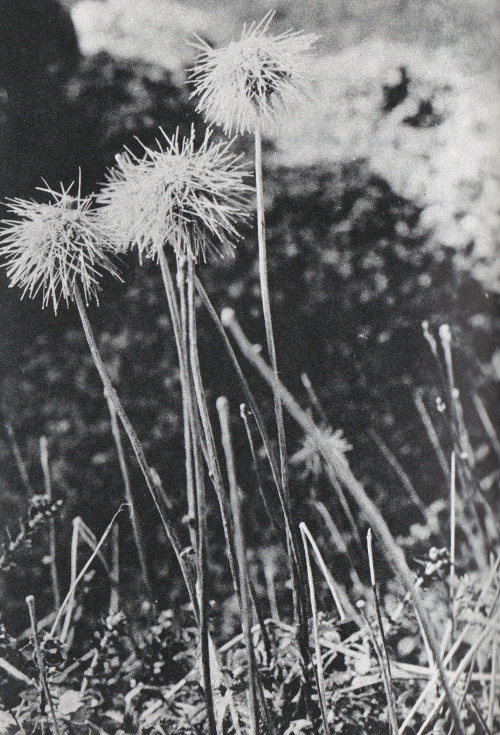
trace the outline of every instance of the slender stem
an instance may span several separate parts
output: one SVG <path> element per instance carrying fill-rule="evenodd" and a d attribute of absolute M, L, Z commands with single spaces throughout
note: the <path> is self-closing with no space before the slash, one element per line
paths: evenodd
<path fill-rule="evenodd" d="M 205 438 L 206 448 L 205 458 L 209 471 L 210 478 L 215 489 L 220 509 L 234 589 L 237 599 L 239 595 L 238 574 L 230 517 L 227 500 L 215 447 L 215 442 L 202 380 L 197 345 L 197 332 L 194 299 L 194 261 L 189 257 L 188 262 L 188 310 L 189 332 L 189 353 L 192 378 L 199 412 Z"/>
<path fill-rule="evenodd" d="M 337 527 L 331 513 L 323 502 L 313 498 L 312 505 L 321 516 L 331 536 L 333 542 L 338 551 L 346 556 L 349 561 L 351 569 L 351 579 L 353 582 L 354 593 L 361 594 L 364 588 L 351 555 L 344 539 Z M 351 604 L 350 609 L 351 616 L 354 610 Z"/>
<path fill-rule="evenodd" d="M 307 576 L 308 580 L 312 617 L 313 636 L 316 660 L 316 665 L 315 669 L 317 682 L 318 695 L 320 706 L 324 735 L 329 735 L 329 731 L 327 714 L 324 675 L 321 653 L 316 596 L 312 568 L 307 540 L 308 536 L 305 525 L 302 523 L 300 527 L 302 537 L 305 556 Z M 343 612 L 341 618 L 343 620 Z"/>
<path fill-rule="evenodd" d="M 490 730 L 493 731 L 495 706 L 496 681 L 498 650 L 498 635 L 493 640 L 491 652 L 491 676 L 488 708 L 487 721 L 487 725 Z"/>
<path fill-rule="evenodd" d="M 176 555 L 180 566 L 195 615 L 198 619 L 196 592 L 193 580 L 182 555 L 182 548 L 173 525 L 166 512 L 166 500 L 147 462 L 142 445 L 125 411 L 108 375 L 98 348 L 85 308 L 80 292 L 76 287 L 75 292 L 75 299 L 85 334 L 93 359 L 102 381 L 107 396 L 111 401 L 129 439 L 150 493 L 159 514 L 168 537 Z"/>
<path fill-rule="evenodd" d="M 450 472 L 450 572 L 449 576 L 450 588 L 450 594 L 453 594 L 453 582 L 455 575 L 456 538 L 456 463 L 456 456 L 454 450 L 451 455 Z"/>
<path fill-rule="evenodd" d="M 387 558 L 409 594 L 426 630 L 428 641 L 433 653 L 448 704 L 458 733 L 465 735 L 458 710 L 451 691 L 446 674 L 441 661 L 439 647 L 431 622 L 415 588 L 412 574 L 407 564 L 404 553 L 395 541 L 381 513 L 366 493 L 362 485 L 354 476 L 345 457 L 339 452 L 325 439 L 324 434 L 315 424 L 307 413 L 303 411 L 290 393 L 279 381 L 276 376 L 245 336 L 233 313 L 227 310 L 225 322 L 243 353 L 266 381 L 278 391 L 287 410 L 294 419 L 314 441 L 318 449 L 335 472 L 342 483 L 348 489 L 361 511 L 377 533 L 384 547 Z"/>
<path fill-rule="evenodd" d="M 288 554 L 291 564 L 291 576 L 293 589 L 294 611 L 299 623 L 298 639 L 306 685 L 309 685 L 308 663 L 309 659 L 309 638 L 302 564 L 297 538 L 291 514 L 291 510 L 282 483 L 282 479 L 271 442 L 262 417 L 239 363 L 233 348 L 224 329 L 222 321 L 215 310 L 201 282 L 195 276 L 195 283 L 198 294 L 207 309 L 222 340 L 243 388 L 245 395 L 250 406 L 263 441 L 284 517 L 287 535 Z"/>
<path fill-rule="evenodd" d="M 383 660 L 385 664 L 382 668 L 384 679 L 389 712 L 389 717 L 391 725 L 392 735 L 398 735 L 399 731 L 395 708 L 395 700 L 392 682 L 391 668 L 384 631 L 376 582 L 374 559 L 373 558 L 372 531 L 369 527 L 367 535 L 367 546 L 371 584 L 376 614 L 377 623 L 381 637 L 382 645 Z"/>
<path fill-rule="evenodd" d="M 70 586 L 71 594 L 68 600 L 68 604 L 66 609 L 66 613 L 60 637 L 61 642 L 65 644 L 70 627 L 72 613 L 74 608 L 75 600 L 78 554 L 78 550 L 80 531 L 81 518 L 78 516 L 73 519 L 73 526 L 71 546 L 70 565 Z"/>
<path fill-rule="evenodd" d="M 55 713 L 54 705 L 48 684 L 44 658 L 39 644 L 35 606 L 35 600 L 33 595 L 26 596 L 26 602 L 28 607 L 33 635 L 33 640 L 38 668 L 40 673 L 40 677 L 47 702 L 48 703 L 55 735 L 60 735 L 60 732 Z"/>
<path fill-rule="evenodd" d="M 10 421 L 6 421 L 5 424 L 6 431 L 11 445 L 11 449 L 15 460 L 18 471 L 26 490 L 29 496 L 34 495 L 26 465 L 23 458 L 14 432 L 12 424 Z"/>
<path fill-rule="evenodd" d="M 314 552 L 318 564 L 323 574 L 331 593 L 341 621 L 346 620 L 346 615 L 344 611 L 343 602 L 336 588 L 333 578 L 326 565 L 319 549 L 305 522 L 301 522 L 299 527 L 301 532 L 304 545 L 304 550 L 309 558 L 309 551 L 305 544 L 306 539 L 308 540 Z M 309 571 L 307 576 L 310 577 Z"/>
<path fill-rule="evenodd" d="M 170 312 L 174 336 L 178 357 L 182 400 L 183 422 L 183 432 L 185 455 L 186 486 L 188 513 L 188 525 L 191 544 L 195 549 L 197 544 L 195 527 L 196 513 L 196 496 L 194 478 L 190 418 L 190 407 L 191 393 L 189 383 L 187 349 L 187 334 L 184 281 L 184 260 L 178 259 L 177 283 L 180 296 L 180 307 L 174 285 L 163 246 L 158 250 L 161 272 Z"/>
<path fill-rule="evenodd" d="M 418 495 L 408 475 L 397 458 L 374 428 L 370 428 L 368 432 L 370 436 L 377 446 L 380 452 L 394 471 L 408 495 L 413 502 L 425 517 L 426 513 L 426 509 L 424 504 Z"/>
<path fill-rule="evenodd" d="M 119 593 L 120 569 L 119 564 L 119 527 L 117 524 L 113 526 L 111 540 L 111 550 L 112 556 L 110 574 L 111 590 L 109 606 L 109 613 L 110 615 L 118 613 L 119 605 L 120 602 Z"/>
<path fill-rule="evenodd" d="M 53 638 L 58 628 L 62 615 L 69 605 L 69 610 L 73 609 L 76 588 L 90 567 L 94 559 L 101 556 L 100 550 L 112 529 L 117 518 L 125 506 L 125 504 L 122 504 L 111 520 L 101 537 L 99 541 L 94 547 L 91 555 L 82 568 L 74 580 L 72 578 L 71 586 L 58 611 L 49 634 L 49 638 Z M 66 621 L 63 629 L 66 630 Z M 75 573 L 76 571 L 76 560 L 75 562 Z"/>
<path fill-rule="evenodd" d="M 240 381 L 244 392 L 255 419 L 258 429 L 263 441 L 280 502 L 287 532 L 294 540 L 295 538 L 290 510 L 285 498 L 279 468 L 267 430 L 261 413 L 256 403 L 232 346 L 228 338 L 221 321 L 199 279 L 195 278 L 196 289 L 203 303 L 207 309 L 222 340 Z M 292 549 L 293 560 L 299 569 L 298 545 L 295 540 Z"/>
<path fill-rule="evenodd" d="M 197 516 L 196 495 L 194 484 L 193 454 L 195 450 L 191 440 L 191 435 L 194 430 L 192 417 L 195 398 L 193 394 L 192 383 L 189 373 L 188 342 L 188 329 L 185 276 L 186 257 L 180 257 L 177 262 L 177 284 L 180 297 L 180 315 L 182 364 L 183 377 L 181 381 L 183 410 L 185 456 L 186 486 L 187 490 L 188 520 L 191 543 L 196 549 L 196 533 L 194 525 Z"/>
<path fill-rule="evenodd" d="M 205 704 L 210 735 L 217 735 L 217 730 L 211 679 L 209 636 L 209 606 L 206 592 L 207 562 L 207 535 L 206 512 L 205 483 L 202 460 L 198 438 L 198 432 L 193 431 L 192 436 L 195 481 L 196 485 L 197 525 L 198 536 L 197 541 L 197 585 L 198 589 L 199 625 L 202 677 Z"/>
<path fill-rule="evenodd" d="M 250 735 L 259 735 L 257 692 L 256 688 L 257 668 L 251 631 L 252 625 L 248 586 L 248 574 L 245 542 L 238 488 L 237 483 L 230 427 L 228 402 L 226 397 L 218 397 L 217 404 L 221 428 L 222 442 L 225 454 L 235 538 L 235 543 L 238 562 L 240 596 L 241 604 L 241 618 L 242 630 L 245 641 L 247 655 L 250 714 Z"/>
<path fill-rule="evenodd" d="M 497 459 L 500 460 L 500 441 L 496 430 L 483 402 L 477 392 L 472 392 L 472 399 L 477 412 L 492 446 L 497 456 Z"/>
<path fill-rule="evenodd" d="M 258 492 L 270 523 L 274 531 L 279 534 L 280 530 L 268 504 L 263 490 L 257 457 L 251 430 L 248 418 L 248 414 L 246 406 L 243 402 L 240 406 L 240 415 L 244 424 L 252 458 L 252 465 L 254 470 Z"/>
<path fill-rule="evenodd" d="M 49 520 L 49 549 L 51 577 L 54 607 L 56 611 L 59 609 L 61 601 L 60 588 L 57 566 L 57 546 L 56 537 L 55 518 L 51 517 Z M 48 442 L 46 436 L 40 437 L 40 452 L 41 462 L 44 479 L 45 493 L 49 501 L 52 502 L 52 488 L 50 472 L 48 448 Z"/>
<path fill-rule="evenodd" d="M 277 378 L 278 372 L 273 330 L 268 280 L 267 251 L 266 241 L 262 162 L 262 137 L 260 125 L 258 124 L 255 131 L 255 169 L 257 204 L 257 227 L 259 254 L 259 272 L 262 302 L 267 344 L 271 365 Z M 287 457 L 283 415 L 281 399 L 278 393 L 274 392 L 274 402 L 277 425 L 282 483 L 288 503 L 288 480 Z"/>
<path fill-rule="evenodd" d="M 449 471 L 446 458 L 444 452 L 440 443 L 439 438 L 423 399 L 423 390 L 420 388 L 414 392 L 413 398 L 415 406 L 419 414 L 429 439 L 432 446 L 441 469 L 446 479 L 449 480 Z"/>
<path fill-rule="evenodd" d="M 147 567 L 145 550 L 137 512 L 131 488 L 129 474 L 119 427 L 117 420 L 116 413 L 112 402 L 106 395 L 110 416 L 112 433 L 117 451 L 118 459 L 124 485 L 125 498 L 130 508 L 130 519 L 141 571 L 141 576 L 149 596 L 153 595 Z"/>

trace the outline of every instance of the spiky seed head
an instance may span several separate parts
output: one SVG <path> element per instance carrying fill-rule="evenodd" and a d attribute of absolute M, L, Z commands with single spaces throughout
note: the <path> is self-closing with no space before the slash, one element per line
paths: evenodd
<path fill-rule="evenodd" d="M 119 279 L 118 271 L 108 256 L 112 252 L 104 240 L 102 231 L 91 208 L 92 197 L 81 198 L 80 189 L 75 197 L 70 192 L 72 185 L 65 189 L 61 184 L 61 191 L 55 191 L 48 187 L 39 190 L 48 193 L 51 199 L 45 203 L 17 198 L 9 201 L 9 211 L 16 218 L 4 221 L 0 230 L 0 247 L 1 267 L 5 268 L 11 287 L 18 286 L 22 289 L 22 299 L 26 295 L 33 299 L 41 290 L 43 297 L 43 308 L 51 302 L 56 314 L 62 298 L 67 304 L 74 300 L 76 288 L 80 286 L 87 304 L 92 296 L 98 301 L 99 279 L 106 271 Z"/>
<path fill-rule="evenodd" d="M 195 65 L 190 72 L 190 81 L 194 88 L 191 97 L 197 96 L 199 100 L 197 111 L 202 113 L 211 121 L 223 127 L 226 133 L 254 132 L 257 126 L 272 123 L 293 104 L 307 98 L 307 91 L 312 65 L 312 58 L 308 52 L 318 39 L 317 35 L 290 31 L 274 36 L 267 34 L 275 12 L 270 12 L 258 23 L 244 29 L 240 41 L 232 42 L 225 48 L 215 49 L 198 37 L 194 45 L 201 53 Z"/>
<path fill-rule="evenodd" d="M 157 257 L 159 250 L 168 244 L 173 247 L 178 257 L 188 254 L 197 259 L 200 253 L 205 257 L 207 248 L 222 256 L 231 252 L 238 237 L 237 224 L 248 217 L 251 187 L 244 182 L 247 171 L 240 161 L 242 157 L 231 152 L 231 142 L 214 142 L 208 130 L 201 146 L 195 149 L 195 131 L 180 141 L 178 129 L 171 139 L 161 130 L 165 142 L 157 142 L 158 150 L 143 146 L 143 155 L 138 157 L 127 151 L 119 157 L 117 166 L 108 175 L 108 180 L 98 197 L 100 219 L 118 251 L 123 252 L 136 247 L 140 257 Z"/>

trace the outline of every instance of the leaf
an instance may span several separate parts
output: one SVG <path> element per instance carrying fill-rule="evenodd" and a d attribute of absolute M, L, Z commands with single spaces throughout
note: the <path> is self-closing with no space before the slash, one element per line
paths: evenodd
<path fill-rule="evenodd" d="M 72 690 L 66 690 L 60 697 L 58 703 L 58 711 L 60 715 L 65 716 L 72 714 L 82 707 L 84 703 L 82 694 L 80 692 Z"/>
<path fill-rule="evenodd" d="M 18 727 L 16 722 L 14 718 L 7 712 L 0 710 L 0 735 L 14 735 L 14 733 L 18 732 Z"/>

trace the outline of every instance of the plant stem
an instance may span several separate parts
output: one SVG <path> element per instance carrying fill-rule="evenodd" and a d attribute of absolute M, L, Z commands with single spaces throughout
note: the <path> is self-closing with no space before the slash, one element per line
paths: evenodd
<path fill-rule="evenodd" d="M 49 520 L 49 549 L 51 577 L 54 607 L 56 611 L 59 609 L 61 601 L 60 589 L 57 565 L 57 546 L 56 539 L 55 518 L 51 517 Z M 41 463 L 44 479 L 45 493 L 49 501 L 52 502 L 52 490 L 49 461 L 48 446 L 47 437 L 43 436 L 40 439 L 40 451 Z"/>
<path fill-rule="evenodd" d="M 149 597 L 152 597 L 152 590 L 147 569 L 146 556 L 135 503 L 131 489 L 129 474 L 119 427 L 116 416 L 116 412 L 112 402 L 106 395 L 110 416 L 112 433 L 117 451 L 120 468 L 124 484 L 125 499 L 130 508 L 130 519 L 135 543 L 141 570 L 141 575 Z"/>
<path fill-rule="evenodd" d="M 303 582 L 302 561 L 291 513 L 290 504 L 284 491 L 280 471 L 264 421 L 247 382 L 230 341 L 227 336 L 222 322 L 214 308 L 201 282 L 195 276 L 195 283 L 198 294 L 208 311 L 221 338 L 242 386 L 248 403 L 251 408 L 265 448 L 284 517 L 287 535 L 288 555 L 290 562 L 295 614 L 299 621 L 298 630 L 298 640 L 306 684 L 309 685 L 308 665 L 309 659 L 309 639 L 305 592 L 305 587 Z"/>
<path fill-rule="evenodd" d="M 60 732 L 55 713 L 54 705 L 48 684 L 45 664 L 38 638 L 37 623 L 35 605 L 35 600 L 33 595 L 26 596 L 26 602 L 28 607 L 31 624 L 36 659 L 45 696 L 48 703 L 54 731 L 54 735 L 60 735 Z"/>
<path fill-rule="evenodd" d="M 118 613 L 120 601 L 119 594 L 120 571 L 119 562 L 119 529 L 118 525 L 114 525 L 112 530 L 111 545 L 111 550 L 112 556 L 110 574 L 111 590 L 109 606 L 109 614 L 112 615 Z"/>
<path fill-rule="evenodd" d="M 279 529 L 267 502 L 263 489 L 261 479 L 258 462 L 248 416 L 248 411 L 246 406 L 243 402 L 240 406 L 240 415 L 243 421 L 250 449 L 252 460 L 252 464 L 256 480 L 257 489 L 270 524 L 274 531 L 279 535 L 280 529 Z"/>
<path fill-rule="evenodd" d="M 194 470 L 196 493 L 197 521 L 197 576 L 199 616 L 199 628 L 201 659 L 202 679 L 209 731 L 210 735 L 217 735 L 217 730 L 211 679 L 209 636 L 209 608 L 206 590 L 207 562 L 207 535 L 206 512 L 205 481 L 198 437 L 198 433 L 193 428 L 192 436 L 193 448 Z"/>
<path fill-rule="evenodd" d="M 174 336 L 178 357 L 182 400 L 183 422 L 183 432 L 185 455 L 186 486 L 188 513 L 188 525 L 191 544 L 195 550 L 197 541 L 195 528 L 196 518 L 196 496 L 194 480 L 190 417 L 191 413 L 191 393 L 188 366 L 187 333 L 185 298 L 184 258 L 178 258 L 177 284 L 180 296 L 180 308 L 177 298 L 173 281 L 163 246 L 157 250 L 165 290 L 170 311 Z"/>
<path fill-rule="evenodd" d="M 449 575 L 450 593 L 453 597 L 453 583 L 455 575 L 456 538 L 456 499 L 456 456 L 454 450 L 451 455 L 450 472 L 450 571 Z"/>
<path fill-rule="evenodd" d="M 392 680 L 391 668 L 384 631 L 376 582 L 375 569 L 373 556 L 372 535 L 372 531 L 369 527 L 367 535 L 367 546 L 370 576 L 377 622 L 381 638 L 382 646 L 383 661 L 382 672 L 384 681 L 389 712 L 389 718 L 391 725 L 392 735 L 398 735 L 399 731 L 395 708 L 395 701 Z"/>
<path fill-rule="evenodd" d="M 79 289 L 75 288 L 75 299 L 85 334 L 93 359 L 102 381 L 107 396 L 111 401 L 129 439 L 150 493 L 161 519 L 168 537 L 178 560 L 196 618 L 198 619 L 198 613 L 195 587 L 192 576 L 185 563 L 182 553 L 182 547 L 172 523 L 168 517 L 165 510 L 166 502 L 164 495 L 160 490 L 146 459 L 142 445 L 125 411 L 108 375 L 98 348 L 85 308 Z"/>
<path fill-rule="evenodd" d="M 308 414 L 302 410 L 291 394 L 279 381 L 276 376 L 245 336 L 233 313 L 227 310 L 225 322 L 246 358 L 251 362 L 265 380 L 279 392 L 284 405 L 293 418 L 314 441 L 318 449 L 335 472 L 340 480 L 349 491 L 365 517 L 377 533 L 385 551 L 388 560 L 412 599 L 413 604 L 423 623 L 438 670 L 448 704 L 458 733 L 465 735 L 458 710 L 449 685 L 446 673 L 441 662 L 439 646 L 431 622 L 414 586 L 412 574 L 408 566 L 403 552 L 394 539 L 383 517 L 360 483 L 354 476 L 344 455 L 334 449 L 324 437 L 324 433 L 314 423 Z"/>
<path fill-rule="evenodd" d="M 249 599 L 247 561 L 243 525 L 241 515 L 241 509 L 236 479 L 236 475 L 230 428 L 228 402 L 226 397 L 218 397 L 217 406 L 221 428 L 222 442 L 225 455 L 235 538 L 236 551 L 238 562 L 240 596 L 241 604 L 241 622 L 247 655 L 250 714 L 250 735 L 259 735 L 258 708 L 256 684 L 257 676 L 257 668 L 251 632 L 252 625 Z"/>
<path fill-rule="evenodd" d="M 189 353 L 192 379 L 206 444 L 206 451 L 205 458 L 219 504 L 234 590 L 238 599 L 240 594 L 236 559 L 228 504 L 216 451 L 214 437 L 201 376 L 197 344 L 197 332 L 194 299 L 194 261 L 189 257 L 188 264 L 188 310 L 189 332 Z"/>
<path fill-rule="evenodd" d="M 315 669 L 316 675 L 317 685 L 324 735 L 329 735 L 329 731 L 327 715 L 325 690 L 324 675 L 321 654 L 316 597 L 314 583 L 312 568 L 308 546 L 308 533 L 306 533 L 306 527 L 303 522 L 300 527 L 302 535 L 309 589 L 312 617 L 313 636 L 316 660 L 316 665 Z M 343 611 L 340 619 L 343 620 Z M 341 606 L 338 611 L 342 611 Z"/>
<path fill-rule="evenodd" d="M 263 312 L 268 352 L 272 368 L 278 379 L 278 372 L 273 330 L 268 280 L 267 251 L 266 241 L 262 162 L 262 137 L 260 125 L 258 124 L 255 131 L 255 169 L 257 204 L 257 229 L 259 253 L 259 274 Z M 280 394 L 273 390 L 275 410 L 278 434 L 281 475 L 285 497 L 289 503 L 287 455 L 282 405 Z"/>
<path fill-rule="evenodd" d="M 195 451 L 191 439 L 195 431 L 193 423 L 193 408 L 195 401 L 192 383 L 189 372 L 188 343 L 188 326 L 186 296 L 185 269 L 186 257 L 179 257 L 177 263 L 177 283 L 180 299 L 181 348 L 183 360 L 183 378 L 181 382 L 183 406 L 184 440 L 186 452 L 185 460 L 188 515 L 188 520 L 191 543 L 196 549 L 196 534 L 194 526 L 197 517 L 196 496 L 194 484 L 194 472 L 193 465 L 194 459 L 191 452 Z"/>
<path fill-rule="evenodd" d="M 29 478 L 29 475 L 14 432 L 12 424 L 10 421 L 6 421 L 5 424 L 6 431 L 11 445 L 11 449 L 18 469 L 19 474 L 27 492 L 29 497 L 34 494 Z"/>
<path fill-rule="evenodd" d="M 233 348 L 228 338 L 221 321 L 199 279 L 195 278 L 196 289 L 203 303 L 207 309 L 222 340 L 241 383 L 246 397 L 253 414 L 266 451 L 273 478 L 279 497 L 287 532 L 291 537 L 295 538 L 289 506 L 287 505 L 283 490 L 279 468 L 267 430 L 260 411 L 256 403 L 239 363 Z M 295 540 L 292 547 L 293 562 L 299 567 L 298 545 Z"/>

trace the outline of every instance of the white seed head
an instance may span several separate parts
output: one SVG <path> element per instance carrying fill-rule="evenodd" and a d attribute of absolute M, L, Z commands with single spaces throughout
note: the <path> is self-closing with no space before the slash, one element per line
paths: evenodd
<path fill-rule="evenodd" d="M 117 270 L 108 256 L 111 251 L 98 224 L 94 211 L 90 209 L 92 202 L 92 197 L 82 198 L 79 190 L 76 196 L 70 194 L 71 186 L 66 189 L 61 185 L 61 192 L 48 188 L 40 189 L 50 195 L 52 201 L 41 203 L 31 200 L 14 199 L 10 201 L 9 211 L 16 218 L 4 221 L 0 230 L 0 253 L 11 287 L 18 286 L 22 289 L 22 298 L 26 295 L 33 298 L 42 291 L 44 307 L 51 302 L 56 314 L 62 298 L 67 304 L 74 300 L 76 288 L 80 287 L 87 304 L 92 296 L 98 301 L 99 279 L 105 271 L 119 278 Z"/>
<path fill-rule="evenodd" d="M 239 237 L 236 226 L 249 215 L 250 188 L 244 181 L 246 170 L 239 157 L 230 150 L 231 143 L 212 141 L 208 130 L 201 146 L 195 150 L 194 131 L 180 142 L 178 131 L 171 139 L 161 130 L 166 142 L 155 150 L 143 146 L 143 154 L 140 159 L 128 151 L 120 156 L 119 166 L 109 173 L 107 182 L 98 197 L 100 222 L 119 253 L 136 247 L 140 257 L 157 257 L 160 248 L 171 244 L 179 258 L 188 255 L 197 258 L 200 252 L 204 258 L 207 247 L 222 256 L 232 252 L 235 240 Z"/>
<path fill-rule="evenodd" d="M 317 35 L 290 31 L 274 36 L 267 34 L 275 12 L 270 12 L 258 23 L 244 29 L 240 41 L 232 42 L 225 48 L 215 49 L 199 38 L 194 45 L 201 53 L 190 74 L 190 80 L 194 88 L 192 95 L 199 98 L 198 111 L 203 113 L 208 119 L 223 127 L 226 133 L 236 133 L 253 132 L 257 126 L 273 122 L 294 103 L 305 100 L 312 66 L 312 58 L 308 52 L 317 40 Z"/>

